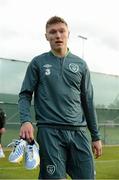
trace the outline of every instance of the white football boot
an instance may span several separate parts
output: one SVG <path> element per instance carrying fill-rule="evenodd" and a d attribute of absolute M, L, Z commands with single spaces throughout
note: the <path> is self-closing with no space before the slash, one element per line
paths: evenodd
<path fill-rule="evenodd" d="M 38 144 L 36 142 L 35 140 L 33 145 L 29 144 L 26 145 L 25 152 L 25 168 L 30 170 L 31 169 L 35 169 L 40 163 L 39 148 Z"/>
<path fill-rule="evenodd" d="M 23 156 L 25 148 L 27 144 L 27 141 L 26 141 L 22 139 L 18 140 L 13 140 L 12 143 L 9 144 L 8 147 L 11 146 L 13 146 L 13 149 L 9 156 L 8 160 L 11 162 L 15 163 L 19 163 L 23 160 Z"/>

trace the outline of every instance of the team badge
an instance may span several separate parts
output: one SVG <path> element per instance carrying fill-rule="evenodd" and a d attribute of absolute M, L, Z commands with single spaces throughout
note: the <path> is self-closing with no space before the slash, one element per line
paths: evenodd
<path fill-rule="evenodd" d="M 50 175 L 54 174 L 55 170 L 55 166 L 53 165 L 47 165 L 47 171 Z"/>
<path fill-rule="evenodd" d="M 79 66 L 78 65 L 74 63 L 70 63 L 69 65 L 69 69 L 73 72 L 75 73 L 79 71 Z"/>

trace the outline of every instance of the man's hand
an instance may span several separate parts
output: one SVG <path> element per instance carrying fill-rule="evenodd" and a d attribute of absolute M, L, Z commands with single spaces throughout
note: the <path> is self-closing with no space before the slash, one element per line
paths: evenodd
<path fill-rule="evenodd" d="M 23 123 L 20 129 L 20 134 L 19 134 L 21 138 L 22 138 L 28 141 L 29 142 L 31 142 L 34 138 L 34 130 L 33 126 L 30 122 L 27 122 Z"/>
<path fill-rule="evenodd" d="M 101 156 L 102 154 L 102 145 L 101 140 L 97 140 L 99 141 L 93 141 L 92 144 L 92 150 L 95 156 L 95 158 L 97 158 Z"/>

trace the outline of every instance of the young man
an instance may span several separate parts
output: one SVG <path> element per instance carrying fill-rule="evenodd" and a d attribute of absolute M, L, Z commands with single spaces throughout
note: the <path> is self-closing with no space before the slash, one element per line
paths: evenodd
<path fill-rule="evenodd" d="M 37 135 L 37 140 L 40 146 L 40 170 L 39 179 L 66 179 L 66 173 L 69 174 L 72 179 L 94 179 L 94 168 L 92 152 L 90 148 L 90 144 L 87 138 L 86 131 L 87 126 L 91 134 L 92 142 L 92 149 L 97 159 L 102 153 L 102 147 L 97 125 L 96 114 L 93 102 L 93 91 L 88 68 L 86 62 L 70 52 L 67 46 L 67 42 L 69 37 L 69 31 L 68 26 L 64 19 L 54 16 L 49 19 L 46 24 L 46 38 L 50 44 L 51 50 L 34 58 L 29 65 L 24 79 L 19 97 L 19 107 L 21 124 L 20 135 L 23 139 L 27 139 L 29 142 L 34 139 L 34 131 L 30 114 L 30 109 L 33 92 L 34 94 L 34 105 L 38 130 Z"/>
<path fill-rule="evenodd" d="M 4 111 L 2 111 L 4 110 L 0 108 L 0 158 L 4 158 L 5 156 L 4 152 L 3 151 L 1 141 L 2 135 L 5 131 L 5 126 L 4 128 L 5 124 L 6 115 Z"/>

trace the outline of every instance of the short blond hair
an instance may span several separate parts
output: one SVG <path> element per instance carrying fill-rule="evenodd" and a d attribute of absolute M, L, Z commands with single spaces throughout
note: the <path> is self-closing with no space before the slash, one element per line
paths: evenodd
<path fill-rule="evenodd" d="M 62 18 L 57 16 L 55 16 L 51 17 L 47 22 L 46 25 L 46 29 L 51 25 L 53 24 L 62 23 L 66 25 L 68 28 L 68 25 L 66 21 Z"/>

